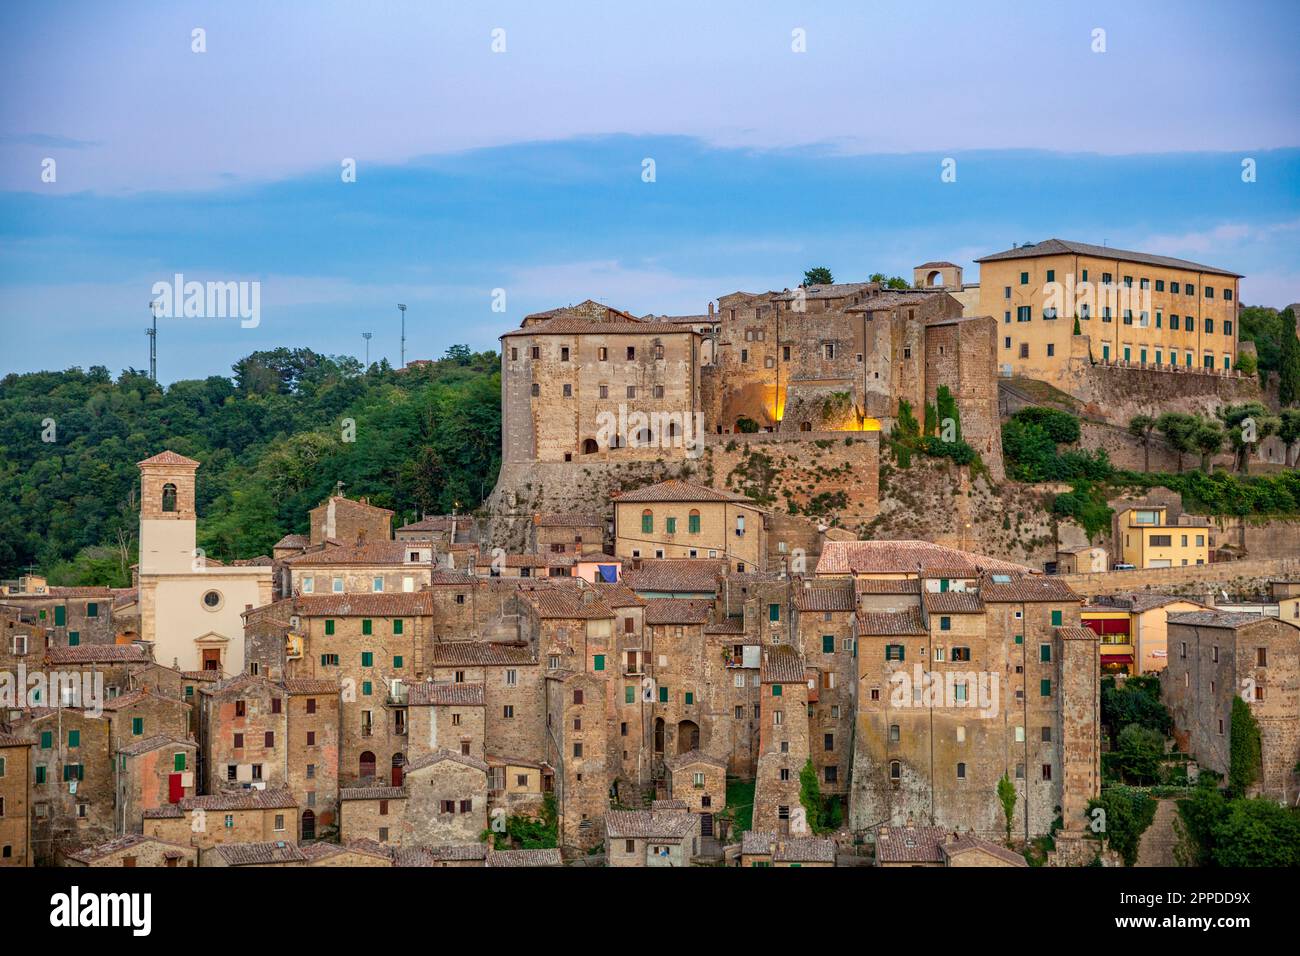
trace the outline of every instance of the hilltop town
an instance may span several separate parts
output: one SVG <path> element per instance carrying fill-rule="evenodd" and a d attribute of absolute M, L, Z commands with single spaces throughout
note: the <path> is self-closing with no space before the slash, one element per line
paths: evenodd
<path fill-rule="evenodd" d="M 809 282 L 792 289 L 718 295 L 699 315 L 637 315 L 591 299 L 528 316 L 501 334 L 501 468 L 481 508 L 412 516 L 336 488 L 265 554 L 209 556 L 200 548 L 202 460 L 162 446 L 138 463 L 138 555 L 129 586 L 59 586 L 35 568 L 0 591 L 0 866 L 1002 867 L 1286 862 L 1275 856 L 1235 857 L 1229 827 L 1212 846 L 1176 823 L 1182 803 L 1278 831 L 1279 854 L 1293 853 L 1300 785 L 1300 541 L 1294 515 L 1214 509 L 1204 479 L 1237 471 L 1291 496 L 1297 415 L 1240 335 L 1239 275 L 1220 267 L 1053 238 L 981 257 L 978 285 L 947 260 L 917 265 L 911 281 Z"/>

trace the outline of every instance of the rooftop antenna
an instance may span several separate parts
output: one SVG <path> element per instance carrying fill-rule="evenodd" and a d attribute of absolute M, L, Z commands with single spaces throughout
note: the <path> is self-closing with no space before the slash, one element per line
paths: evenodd
<path fill-rule="evenodd" d="M 158 300 L 150 300 L 150 310 L 152 318 L 152 327 L 145 331 L 149 339 L 149 370 L 150 379 L 156 384 L 157 380 L 156 369 L 156 351 L 157 317 L 159 304 Z"/>
<path fill-rule="evenodd" d="M 365 367 L 368 371 L 370 365 L 369 356 L 369 347 L 370 341 L 373 336 L 373 332 L 362 332 L 361 335 L 365 341 Z"/>
<path fill-rule="evenodd" d="M 398 308 L 401 314 L 401 366 L 404 370 L 405 366 L 405 314 L 407 307 L 405 304 L 398 304 Z"/>

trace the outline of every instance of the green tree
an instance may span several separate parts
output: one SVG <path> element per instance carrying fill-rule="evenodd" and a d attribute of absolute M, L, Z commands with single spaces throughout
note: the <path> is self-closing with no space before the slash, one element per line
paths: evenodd
<path fill-rule="evenodd" d="M 809 757 L 800 773 L 800 801 L 805 811 L 808 828 L 811 833 L 817 833 L 822 832 L 822 822 L 821 818 L 823 805 L 819 782 L 815 767 Z"/>
<path fill-rule="evenodd" d="M 1004 813 L 1006 834 L 1006 841 L 1010 846 L 1011 840 L 1011 831 L 1017 795 L 1014 785 L 1005 772 L 997 784 L 997 794 Z"/>
<path fill-rule="evenodd" d="M 1144 792 L 1120 787 L 1113 787 L 1103 791 L 1101 797 L 1090 801 L 1088 805 L 1088 814 L 1090 819 L 1103 821 L 1098 833 L 1112 849 L 1119 853 L 1126 866 L 1133 866 L 1136 862 L 1142 834 L 1154 819 L 1157 801 Z M 1100 807 L 1104 812 L 1104 816 L 1098 816 L 1093 812 Z"/>
<path fill-rule="evenodd" d="M 1261 765 L 1261 744 L 1259 727 L 1249 706 L 1239 696 L 1233 695 L 1230 723 L 1230 755 L 1228 779 L 1228 791 L 1235 797 L 1243 797 L 1258 778 Z"/>
<path fill-rule="evenodd" d="M 1192 444 L 1201 455 L 1201 470 L 1210 474 L 1212 457 L 1221 451 L 1225 440 L 1225 435 L 1222 427 L 1218 422 L 1207 419 L 1199 419 L 1191 435 Z"/>
<path fill-rule="evenodd" d="M 832 285 L 834 282 L 833 276 L 829 268 L 822 266 L 818 266 L 805 271 L 803 285 L 805 286 L 822 285 Z"/>
<path fill-rule="evenodd" d="M 1183 472 L 1183 455 L 1192 453 L 1196 448 L 1194 437 L 1198 420 L 1190 414 L 1178 412 L 1167 412 L 1160 415 L 1156 423 L 1156 428 L 1178 455 L 1178 472 Z"/>
<path fill-rule="evenodd" d="M 1159 731 L 1134 723 L 1123 728 L 1119 735 L 1115 761 L 1125 781 L 1140 785 L 1158 782 L 1160 761 L 1164 753 L 1164 736 Z"/>
<path fill-rule="evenodd" d="M 1300 867 L 1300 812 L 1266 799 L 1232 800 L 1213 828 L 1212 862 L 1218 867 Z"/>
<path fill-rule="evenodd" d="M 1281 314 L 1279 369 L 1279 401 L 1282 407 L 1290 407 L 1300 402 L 1300 338 L 1297 338 L 1296 316 L 1292 307 L 1287 307 Z"/>
<path fill-rule="evenodd" d="M 911 288 L 910 283 L 904 278 L 897 276 L 887 276 L 882 273 L 878 272 L 872 274 L 868 277 L 868 281 L 880 284 L 883 288 L 895 290 L 903 290 Z"/>
<path fill-rule="evenodd" d="M 1154 416 L 1140 414 L 1133 417 L 1130 421 L 1128 427 L 1129 433 L 1142 441 L 1144 452 L 1144 472 L 1150 472 L 1150 446 L 1152 434 L 1156 427 L 1158 421 Z"/>
<path fill-rule="evenodd" d="M 1219 409 L 1217 413 L 1224 426 L 1227 438 L 1234 451 L 1236 471 L 1244 474 L 1249 472 L 1249 459 L 1253 447 L 1277 431 L 1281 423 L 1261 402 L 1249 402 L 1244 404 L 1227 406 Z"/>
<path fill-rule="evenodd" d="M 1285 465 L 1294 466 L 1297 462 L 1297 456 L 1293 454 L 1293 449 L 1300 441 L 1300 409 L 1287 408 L 1281 411 L 1279 421 L 1278 434 L 1285 446 Z"/>

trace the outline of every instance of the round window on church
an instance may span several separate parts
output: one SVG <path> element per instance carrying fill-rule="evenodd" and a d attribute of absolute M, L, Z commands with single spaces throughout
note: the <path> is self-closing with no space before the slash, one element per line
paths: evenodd
<path fill-rule="evenodd" d="M 205 608 L 211 611 L 219 610 L 223 603 L 223 599 L 221 593 L 215 590 L 209 590 L 203 594 L 202 601 Z"/>

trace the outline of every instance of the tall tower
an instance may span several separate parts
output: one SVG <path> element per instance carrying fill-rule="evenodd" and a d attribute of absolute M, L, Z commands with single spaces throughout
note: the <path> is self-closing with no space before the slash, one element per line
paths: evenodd
<path fill-rule="evenodd" d="M 195 476 L 199 462 L 168 450 L 138 463 L 141 473 L 139 570 L 141 574 L 196 570 L 196 535 Z"/>

